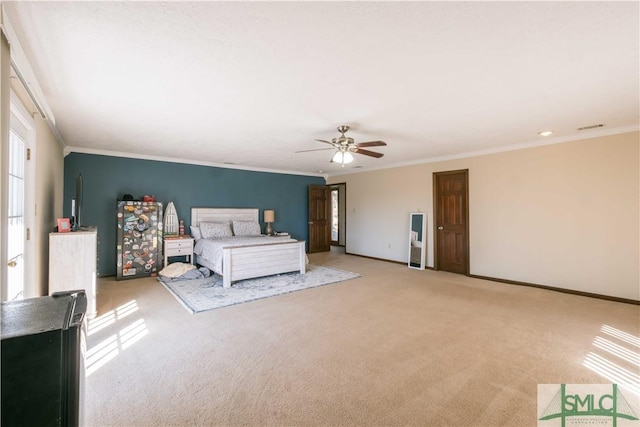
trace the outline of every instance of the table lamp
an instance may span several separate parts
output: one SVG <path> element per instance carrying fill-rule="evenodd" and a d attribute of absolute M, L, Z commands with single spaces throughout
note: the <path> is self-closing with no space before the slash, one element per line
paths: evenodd
<path fill-rule="evenodd" d="M 268 235 L 272 235 L 273 233 L 271 224 L 275 221 L 275 215 L 274 210 L 265 210 L 264 213 L 264 221 L 266 224 L 266 234 Z"/>

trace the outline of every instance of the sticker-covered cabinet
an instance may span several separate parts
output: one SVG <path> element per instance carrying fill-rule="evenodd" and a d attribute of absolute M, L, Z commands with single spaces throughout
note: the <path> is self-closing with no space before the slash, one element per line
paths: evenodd
<path fill-rule="evenodd" d="M 162 224 L 163 206 L 161 202 L 119 201 L 117 207 L 117 280 L 150 276 L 155 276 L 162 267 Z"/>

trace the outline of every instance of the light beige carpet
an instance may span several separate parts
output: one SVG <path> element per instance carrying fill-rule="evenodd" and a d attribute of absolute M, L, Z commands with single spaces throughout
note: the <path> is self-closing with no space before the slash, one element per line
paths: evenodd
<path fill-rule="evenodd" d="M 595 346 L 596 337 L 614 340 L 602 326 L 637 337 L 640 333 L 640 307 L 632 305 L 486 281 L 442 272 L 411 270 L 401 265 L 333 253 L 310 255 L 311 262 L 360 273 L 360 278 L 193 315 L 185 311 L 155 278 L 116 282 L 112 277 L 98 281 L 99 317 L 91 322 L 88 343 L 85 419 L 90 426 L 241 425 L 436 425 L 478 426 L 537 425 L 537 383 L 607 383 L 612 381 L 584 364 L 593 353 L 633 375 L 640 376 L 639 367 Z M 622 341 L 618 343 L 638 355 L 640 349 Z"/>

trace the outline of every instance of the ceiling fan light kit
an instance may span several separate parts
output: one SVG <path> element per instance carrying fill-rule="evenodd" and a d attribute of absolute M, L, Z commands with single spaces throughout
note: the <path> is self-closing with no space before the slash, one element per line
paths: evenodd
<path fill-rule="evenodd" d="M 384 157 L 382 153 L 375 152 L 361 148 L 362 147 L 386 146 L 387 144 L 382 141 L 371 141 L 360 143 L 355 143 L 353 138 L 347 137 L 344 135 L 350 128 L 346 125 L 340 125 L 337 129 L 341 134 L 341 136 L 334 138 L 330 141 L 320 139 L 316 139 L 316 141 L 330 145 L 334 148 L 317 149 L 298 151 L 297 153 L 323 150 L 336 149 L 336 150 L 331 159 L 331 163 L 340 163 L 344 168 L 344 165 L 353 162 L 354 158 L 353 153 L 360 154 L 376 158 Z"/>
<path fill-rule="evenodd" d="M 350 152 L 346 151 L 339 150 L 334 153 L 334 154 L 331 161 L 335 163 L 339 163 L 343 168 L 345 164 L 347 164 L 353 162 L 354 158 L 352 154 Z"/>

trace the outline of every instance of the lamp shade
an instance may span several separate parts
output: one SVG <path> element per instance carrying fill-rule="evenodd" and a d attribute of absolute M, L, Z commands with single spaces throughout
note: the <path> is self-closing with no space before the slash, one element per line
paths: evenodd
<path fill-rule="evenodd" d="M 265 210 L 264 213 L 264 222 L 267 223 L 271 223 L 275 221 L 275 215 L 274 210 Z"/>
<path fill-rule="evenodd" d="M 346 164 L 351 163 L 354 159 L 353 155 L 350 152 L 346 151 L 342 151 L 338 150 L 333 156 L 332 159 L 333 162 L 342 164 Z"/>

